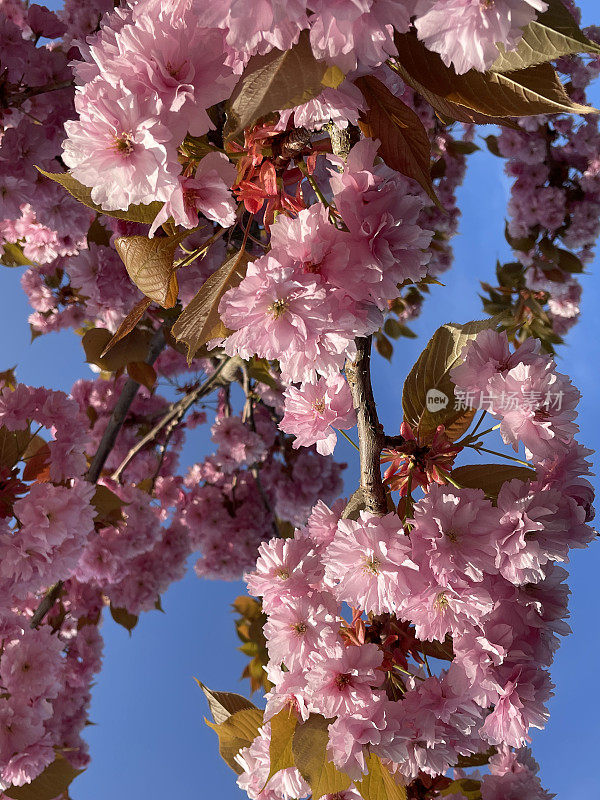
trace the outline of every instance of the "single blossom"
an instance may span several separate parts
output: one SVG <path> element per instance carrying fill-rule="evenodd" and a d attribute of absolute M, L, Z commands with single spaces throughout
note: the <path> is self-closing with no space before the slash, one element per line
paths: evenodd
<path fill-rule="evenodd" d="M 304 384 L 298 389 L 293 386 L 288 387 L 284 392 L 285 402 L 285 412 L 279 426 L 284 432 L 295 435 L 294 448 L 316 444 L 317 451 L 324 456 L 332 454 L 337 440 L 335 429 L 347 430 L 356 424 L 356 416 L 349 387 L 343 376 L 339 375 L 329 378 L 319 378 L 316 384 Z"/>

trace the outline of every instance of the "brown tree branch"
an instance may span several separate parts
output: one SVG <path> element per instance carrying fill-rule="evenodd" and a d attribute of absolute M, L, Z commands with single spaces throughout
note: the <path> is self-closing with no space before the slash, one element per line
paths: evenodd
<path fill-rule="evenodd" d="M 95 455 L 85 476 L 86 480 L 94 484 L 98 481 L 105 463 L 115 443 L 133 401 L 140 387 L 139 383 L 129 377 L 114 408 Z M 58 598 L 64 582 L 60 580 L 49 588 L 40 602 L 30 621 L 30 627 L 35 629 L 39 626 Z M 156 332 L 152 338 L 146 363 L 153 365 L 164 348 L 166 343 L 162 326 Z"/>
<path fill-rule="evenodd" d="M 379 422 L 371 383 L 370 368 L 371 337 L 356 339 L 357 355 L 353 362 L 347 362 L 345 370 L 353 401 L 353 405 L 357 413 L 361 476 L 361 488 L 366 509 L 372 513 L 381 516 L 387 514 L 387 503 L 385 491 L 381 477 L 380 458 L 385 439 L 382 427 Z"/>
<path fill-rule="evenodd" d="M 112 413 L 95 455 L 85 476 L 89 482 L 96 483 L 100 476 L 105 463 L 114 446 L 119 433 L 123 425 L 130 408 L 141 384 L 129 377 L 126 383 Z M 161 327 L 155 334 L 151 342 L 146 363 L 152 366 L 166 345 L 164 333 Z"/>
<path fill-rule="evenodd" d="M 114 480 L 119 481 L 124 470 L 138 453 L 154 441 L 162 429 L 174 427 L 179 424 L 192 405 L 205 396 L 213 389 L 225 367 L 231 359 L 225 358 L 219 364 L 211 376 L 202 384 L 189 392 L 177 402 L 172 403 L 165 415 L 158 421 L 154 427 L 131 448 L 121 463 L 110 477 Z"/>

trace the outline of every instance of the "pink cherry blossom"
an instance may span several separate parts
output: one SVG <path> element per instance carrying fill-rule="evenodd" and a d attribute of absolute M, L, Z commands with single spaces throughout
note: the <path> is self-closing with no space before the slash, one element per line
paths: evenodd
<path fill-rule="evenodd" d="M 536 17 L 536 13 L 547 9 L 547 3 L 542 0 L 497 0 L 492 4 L 483 3 L 478 0 L 418 0 L 415 10 L 417 16 L 416 25 L 418 33 L 428 49 L 439 53 L 447 67 L 452 64 L 459 75 L 473 68 L 483 72 L 490 67 L 499 55 L 497 44 L 501 43 L 508 49 L 514 49 L 522 35 L 522 29 Z"/>
<path fill-rule="evenodd" d="M 316 384 L 302 384 L 299 390 L 290 385 L 285 391 L 285 414 L 279 425 L 280 429 L 296 436 L 293 447 L 316 445 L 317 450 L 322 456 L 332 455 L 337 439 L 334 429 L 346 430 L 356 425 L 356 416 L 349 387 L 343 376 L 339 375 L 329 378 L 320 378 Z"/>
<path fill-rule="evenodd" d="M 306 677 L 313 705 L 327 718 L 342 714 L 349 714 L 367 707 L 373 699 L 373 687 L 379 686 L 383 680 L 383 673 L 377 670 L 382 660 L 382 653 L 376 645 L 367 644 L 360 646 L 344 647 L 337 645 L 321 653 L 320 657 L 314 659 L 308 670 Z"/>
<path fill-rule="evenodd" d="M 318 604 L 318 600 L 313 601 L 303 597 L 288 600 L 273 609 L 264 628 L 264 632 L 270 657 L 275 663 L 284 663 L 289 670 L 306 663 L 311 652 L 317 652 L 322 648 L 328 648 L 336 641 L 339 624 L 336 624 L 335 619 L 325 607 Z"/>
<path fill-rule="evenodd" d="M 415 505 L 410 536 L 412 548 L 411 558 L 420 566 L 426 565 L 442 586 L 459 586 L 483 580 L 484 574 L 495 574 L 496 534 L 499 522 L 499 515 L 480 489 L 464 489 L 458 490 L 433 484 L 426 496 Z"/>
<path fill-rule="evenodd" d="M 411 592 L 416 584 L 416 564 L 410 559 L 410 542 L 404 534 L 400 520 L 394 513 L 379 517 L 361 510 L 359 519 L 355 521 L 348 519 L 340 520 L 333 540 L 323 552 L 326 579 L 331 584 L 338 600 L 376 614 L 393 613 L 403 598 Z"/>

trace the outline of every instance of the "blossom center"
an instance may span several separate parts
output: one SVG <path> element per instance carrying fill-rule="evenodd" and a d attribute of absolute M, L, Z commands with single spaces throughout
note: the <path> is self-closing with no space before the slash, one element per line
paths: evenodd
<path fill-rule="evenodd" d="M 278 319 L 287 312 L 288 308 L 288 303 L 286 299 L 281 299 L 275 301 L 269 305 L 268 310 L 274 319 Z"/>
<path fill-rule="evenodd" d="M 381 564 L 379 559 L 374 556 L 365 559 L 364 566 L 364 571 L 369 572 L 375 575 L 379 574 Z"/>
<path fill-rule="evenodd" d="M 305 634 L 307 631 L 307 626 L 305 622 L 297 622 L 292 626 L 295 632 L 301 635 Z"/>
<path fill-rule="evenodd" d="M 436 597 L 434 603 L 437 608 L 441 611 L 445 611 L 449 604 L 446 594 L 444 592 L 440 592 Z"/>
<path fill-rule="evenodd" d="M 324 399 L 321 399 L 313 401 L 311 405 L 312 409 L 318 413 L 323 413 L 325 409 L 325 403 Z"/>
<path fill-rule="evenodd" d="M 120 154 L 127 157 L 134 151 L 134 142 L 131 133 L 123 132 L 115 138 L 114 145 L 115 150 Z"/>
<path fill-rule="evenodd" d="M 304 263 L 303 267 L 304 273 L 317 274 L 321 274 L 321 268 L 322 262 L 317 263 L 310 261 Z"/>
<path fill-rule="evenodd" d="M 289 571 L 284 568 L 280 568 L 277 572 L 277 577 L 278 577 L 282 580 L 287 580 L 289 577 Z"/>
<path fill-rule="evenodd" d="M 450 529 L 450 530 L 446 532 L 446 536 L 450 541 L 454 543 L 458 540 L 458 534 L 454 529 Z"/>
<path fill-rule="evenodd" d="M 336 676 L 335 681 L 336 686 L 339 690 L 343 690 L 347 686 L 351 684 L 352 680 L 352 676 L 347 673 L 341 673 Z"/>

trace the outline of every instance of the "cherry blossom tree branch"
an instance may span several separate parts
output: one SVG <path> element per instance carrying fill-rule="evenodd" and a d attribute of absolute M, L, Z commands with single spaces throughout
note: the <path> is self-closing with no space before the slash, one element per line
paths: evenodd
<path fill-rule="evenodd" d="M 360 485 L 366 509 L 372 513 L 381 516 L 387 514 L 387 504 L 384 486 L 381 478 L 380 457 L 385 439 L 382 427 L 379 422 L 372 388 L 370 372 L 370 357 L 372 337 L 356 338 L 357 355 L 354 361 L 346 363 L 346 375 L 352 395 L 353 405 L 357 414 L 361 475 Z"/>
<path fill-rule="evenodd" d="M 193 404 L 206 395 L 213 389 L 224 369 L 231 359 L 225 358 L 219 364 L 213 373 L 203 384 L 188 392 L 178 401 L 172 404 L 169 409 L 153 428 L 132 447 L 116 470 L 112 473 L 111 478 L 119 482 L 123 472 L 136 455 L 148 445 L 153 442 L 161 431 L 165 428 L 173 430 L 176 425 L 180 423 L 187 412 Z"/>
<path fill-rule="evenodd" d="M 114 445 L 126 418 L 128 412 L 141 384 L 134 380 L 129 378 L 124 387 L 112 413 L 95 455 L 85 476 L 86 480 L 94 484 L 98 481 L 105 463 Z M 59 580 L 49 588 L 40 602 L 30 621 L 30 627 L 35 629 L 39 626 L 58 598 L 63 586 L 63 581 Z M 146 362 L 151 365 L 155 362 L 165 346 L 166 342 L 162 325 L 156 332 L 151 341 Z"/>
<path fill-rule="evenodd" d="M 100 476 L 105 463 L 114 446 L 132 403 L 140 387 L 140 383 L 129 378 L 124 387 L 118 401 L 114 408 L 96 453 L 85 476 L 88 481 L 96 483 Z M 146 363 L 152 366 L 164 348 L 166 343 L 162 326 L 155 334 L 151 342 Z"/>
<path fill-rule="evenodd" d="M 33 629 L 37 629 L 58 598 L 65 582 L 59 580 L 49 588 L 40 602 L 30 621 L 30 627 Z"/>

